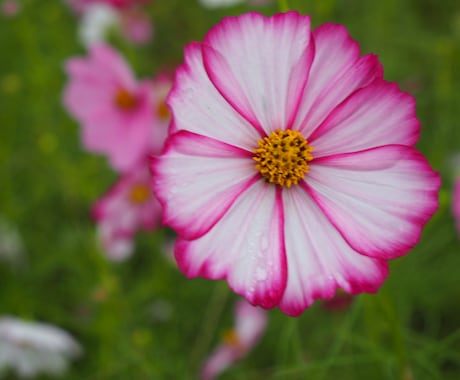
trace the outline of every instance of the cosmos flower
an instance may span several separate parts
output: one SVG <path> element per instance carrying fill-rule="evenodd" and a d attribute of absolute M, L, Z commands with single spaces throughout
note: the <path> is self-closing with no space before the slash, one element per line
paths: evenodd
<path fill-rule="evenodd" d="M 154 190 L 164 209 L 164 222 L 178 232 L 175 254 L 180 269 L 189 277 L 201 276 L 212 279 L 226 279 L 232 289 L 253 304 L 269 308 L 276 306 L 289 315 L 298 315 L 318 298 L 332 298 L 338 288 L 352 294 L 377 291 L 388 274 L 387 261 L 405 254 L 419 241 L 422 228 L 438 207 L 439 175 L 432 170 L 424 157 L 414 148 L 419 136 L 420 125 L 416 117 L 414 97 L 400 91 L 398 86 L 383 79 L 383 68 L 374 54 L 361 55 L 359 46 L 341 25 L 325 24 L 310 32 L 310 17 L 291 12 L 267 18 L 254 12 L 235 17 L 228 17 L 208 32 L 203 43 L 190 43 L 185 50 L 185 63 L 178 70 L 168 102 L 173 118 L 165 150 L 152 164 Z"/>
<path fill-rule="evenodd" d="M 262 309 L 252 306 L 244 300 L 239 300 L 235 306 L 235 328 L 228 331 L 224 336 L 223 341 L 209 357 L 204 364 L 201 373 L 202 380 L 211 380 L 217 377 L 221 373 L 239 360 L 247 356 L 250 351 L 258 342 L 266 327 L 267 321 L 267 313 Z"/>
<path fill-rule="evenodd" d="M 98 227 L 98 236 L 102 246 L 108 257 L 116 261 L 123 260 L 132 254 L 133 250 L 133 240 L 136 233 L 139 229 L 152 230 L 158 226 L 161 214 L 161 206 L 153 194 L 150 186 L 151 180 L 147 161 L 144 161 L 131 171 L 123 175 L 111 189 L 102 197 L 96 202 L 93 208 L 93 216 L 97 223 Z"/>
<path fill-rule="evenodd" d="M 457 178 L 454 185 L 452 201 L 452 208 L 453 214 L 455 218 L 458 232 L 460 235 L 460 178 Z"/>
<path fill-rule="evenodd" d="M 29 322 L 8 316 L 4 316 L 0 318 L 0 375 L 3 371 L 12 370 L 18 377 L 25 378 L 29 378 L 39 374 L 58 375 L 62 375 L 66 370 L 68 366 L 68 361 L 80 355 L 81 351 L 80 346 L 69 333 L 55 326 L 49 324 Z"/>
<path fill-rule="evenodd" d="M 155 119 L 152 96 L 152 81 L 136 81 L 129 66 L 115 50 L 108 46 L 102 45 L 95 45 L 90 48 L 89 57 L 83 58 L 71 58 L 65 66 L 70 79 L 64 92 L 64 103 L 69 111 L 81 124 L 83 146 L 90 151 L 106 154 L 113 168 L 120 171 L 127 171 L 137 164 L 145 155 L 158 153 L 163 145 L 163 140 L 159 141 L 155 139 L 154 123 Z"/>

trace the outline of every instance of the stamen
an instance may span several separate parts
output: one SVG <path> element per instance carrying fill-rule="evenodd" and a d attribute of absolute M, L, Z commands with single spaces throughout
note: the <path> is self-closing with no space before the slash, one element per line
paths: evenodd
<path fill-rule="evenodd" d="M 125 111 L 131 110 L 136 107 L 138 102 L 136 97 L 132 94 L 126 90 L 122 88 L 121 88 L 116 92 L 114 101 L 117 107 Z"/>
<path fill-rule="evenodd" d="M 161 101 L 158 105 L 156 110 L 158 118 L 161 120 L 165 121 L 169 119 L 170 115 L 170 113 L 165 101 Z"/>
<path fill-rule="evenodd" d="M 309 170 L 308 162 L 313 159 L 312 153 L 313 147 L 309 146 L 307 141 L 300 132 L 293 130 L 276 130 L 268 136 L 258 141 L 258 148 L 254 149 L 254 154 L 253 158 L 256 162 L 255 170 L 258 170 L 267 182 L 277 184 L 284 187 L 290 187 L 297 184 L 302 179 Z"/>
<path fill-rule="evenodd" d="M 240 345 L 240 341 L 238 336 L 235 330 L 233 329 L 229 329 L 224 332 L 223 337 L 222 339 L 224 343 L 230 346 L 237 347 Z"/>
<path fill-rule="evenodd" d="M 141 205 L 148 201 L 150 199 L 151 195 L 152 194 L 150 189 L 147 185 L 142 183 L 138 183 L 138 184 L 133 185 L 129 193 L 129 199 L 133 204 L 137 205 Z"/>

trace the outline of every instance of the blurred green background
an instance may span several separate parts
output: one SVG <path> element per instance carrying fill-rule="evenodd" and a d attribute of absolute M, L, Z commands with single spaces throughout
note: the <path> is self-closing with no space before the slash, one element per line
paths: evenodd
<path fill-rule="evenodd" d="M 187 280 L 163 253 L 168 232 L 139 233 L 135 255 L 121 264 L 107 261 L 95 239 L 95 227 L 89 216 L 90 206 L 116 178 L 103 157 L 85 153 L 79 143 L 79 128 L 62 107 L 61 96 L 66 79 L 62 65 L 68 57 L 85 54 L 77 38 L 78 19 L 61 1 L 23 0 L 21 13 L 13 17 L 0 16 L 0 217 L 20 233 L 24 248 L 23 258 L 12 263 L 0 257 L 0 313 L 53 323 L 69 330 L 84 347 L 85 354 L 72 365 L 64 379 L 195 379 L 204 357 L 219 343 L 223 331 L 232 325 L 234 295 L 229 292 L 226 284 L 198 279 Z M 426 380 L 424 379 L 460 379 L 460 245 L 450 208 L 451 189 L 455 171 L 453 156 L 460 151 L 460 2 L 456 0 L 310 0 L 290 0 L 291 7 L 311 16 L 315 26 L 327 21 L 343 23 L 361 45 L 363 53 L 375 52 L 385 67 L 385 79 L 396 82 L 417 98 L 417 112 L 422 124 L 422 135 L 418 147 L 443 177 L 440 209 L 425 229 L 420 244 L 408 255 L 391 263 L 391 273 L 379 295 L 359 295 L 347 310 L 335 313 L 325 310 L 319 301 L 299 318 L 290 318 L 275 310 L 270 311 L 268 330 L 252 353 L 223 375 L 221 379 L 376 379 Z M 257 8 L 245 5 L 213 10 L 204 9 L 194 0 L 153 1 L 147 8 L 155 27 L 154 41 L 146 46 L 136 47 L 116 37 L 112 42 L 128 60 L 139 77 L 146 77 L 181 63 L 183 44 L 193 40 L 201 40 L 208 29 L 224 16 L 255 9 L 268 15 L 277 12 L 277 3 Z"/>

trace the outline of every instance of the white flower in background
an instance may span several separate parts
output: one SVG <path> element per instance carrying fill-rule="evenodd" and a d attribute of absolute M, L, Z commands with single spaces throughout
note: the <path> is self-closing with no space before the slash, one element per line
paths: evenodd
<path fill-rule="evenodd" d="M 88 47 L 94 44 L 104 42 L 106 39 L 107 33 L 112 27 L 119 28 L 120 20 L 119 13 L 114 8 L 109 5 L 100 3 L 95 3 L 87 6 L 84 11 L 78 30 L 79 37 L 84 46 Z"/>
<path fill-rule="evenodd" d="M 22 240 L 17 230 L 12 226 L 4 219 L 0 215 L 0 259 L 7 261 L 12 264 L 19 264 L 23 260 L 24 256 L 24 248 Z"/>
<path fill-rule="evenodd" d="M 66 371 L 69 359 L 74 358 L 81 354 L 81 347 L 69 333 L 55 326 L 43 323 L 28 322 L 12 317 L 4 316 L 0 318 L 0 376 L 7 374 L 9 368 L 17 376 L 23 378 L 30 378 L 41 373 L 52 375 L 61 375 Z"/>

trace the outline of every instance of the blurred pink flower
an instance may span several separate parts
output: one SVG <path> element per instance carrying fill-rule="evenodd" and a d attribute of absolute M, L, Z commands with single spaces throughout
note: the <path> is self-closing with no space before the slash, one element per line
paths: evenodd
<path fill-rule="evenodd" d="M 135 5 L 144 4 L 149 2 L 152 0 L 66 0 L 67 2 L 74 11 L 78 13 L 82 12 L 89 6 L 93 4 L 106 4 L 119 9 L 124 9 Z"/>
<path fill-rule="evenodd" d="M 455 218 L 458 232 L 460 235 L 460 177 L 458 178 L 457 178 L 454 184 L 453 194 L 452 201 L 452 206 L 453 214 Z"/>
<path fill-rule="evenodd" d="M 4 0 L 1 5 L 1 11 L 4 15 L 9 16 L 14 16 L 18 14 L 21 9 L 21 6 L 18 0 Z"/>
<path fill-rule="evenodd" d="M 235 308 L 235 328 L 228 331 L 224 336 L 222 344 L 208 357 L 202 369 L 201 376 L 203 380 L 211 380 L 216 378 L 217 376 L 239 360 L 245 357 L 258 342 L 266 327 L 267 321 L 267 312 L 257 307 L 251 305 L 246 301 L 241 299 L 237 301 Z"/>
<path fill-rule="evenodd" d="M 25 321 L 20 319 L 8 316 L 2 316 L 0 319 L 0 373 L 9 368 L 19 377 L 29 378 L 41 374 L 58 375 L 62 376 L 67 369 L 69 360 L 74 358 L 80 355 L 82 351 L 81 347 L 69 333 L 55 326 L 49 324 Z"/>
<path fill-rule="evenodd" d="M 383 69 L 375 54 L 361 56 L 359 45 L 342 25 L 324 24 L 311 31 L 310 17 L 290 12 L 267 17 L 252 11 L 242 16 L 225 18 L 208 32 L 203 43 L 194 42 L 185 47 L 185 63 L 177 70 L 174 85 L 168 100 L 173 116 L 165 151 L 152 162 L 153 188 L 163 207 L 163 222 L 178 232 L 175 254 L 180 269 L 189 277 L 199 276 L 211 279 L 226 279 L 231 289 L 243 296 L 252 304 L 268 308 L 277 307 L 291 316 L 299 315 L 317 299 L 333 297 L 338 287 L 351 294 L 377 291 L 388 275 L 388 261 L 406 254 L 419 240 L 423 227 L 438 208 L 439 176 L 415 147 L 419 137 L 420 124 L 416 116 L 414 98 L 383 78 Z"/>
<path fill-rule="evenodd" d="M 154 138 L 154 127 L 155 117 L 152 97 L 153 85 L 152 81 L 136 81 L 129 66 L 117 52 L 109 46 L 101 45 L 91 46 L 89 57 L 83 58 L 73 58 L 67 61 L 66 70 L 69 76 L 69 80 L 64 92 L 64 103 L 69 111 L 81 124 L 83 146 L 90 151 L 106 154 L 113 168 L 120 171 L 125 171 L 129 170 L 148 154 L 157 154 L 162 148 L 164 142 Z"/>
<path fill-rule="evenodd" d="M 121 27 L 122 33 L 126 39 L 134 44 L 142 45 L 147 43 L 151 41 L 153 36 L 153 26 L 151 21 L 148 15 L 143 12 L 139 7 L 133 7 L 121 13 Z"/>
<path fill-rule="evenodd" d="M 111 189 L 97 201 L 93 207 L 93 217 L 97 223 L 98 235 L 103 248 L 109 258 L 117 261 L 125 259 L 132 254 L 134 236 L 139 229 L 152 230 L 159 225 L 161 214 L 161 207 L 151 190 L 151 177 L 146 160 L 121 177 Z"/>
<path fill-rule="evenodd" d="M 356 297 L 348 293 L 344 292 L 339 289 L 336 293 L 332 298 L 323 300 L 321 304 L 324 309 L 329 311 L 336 312 L 342 311 L 348 308 Z"/>

